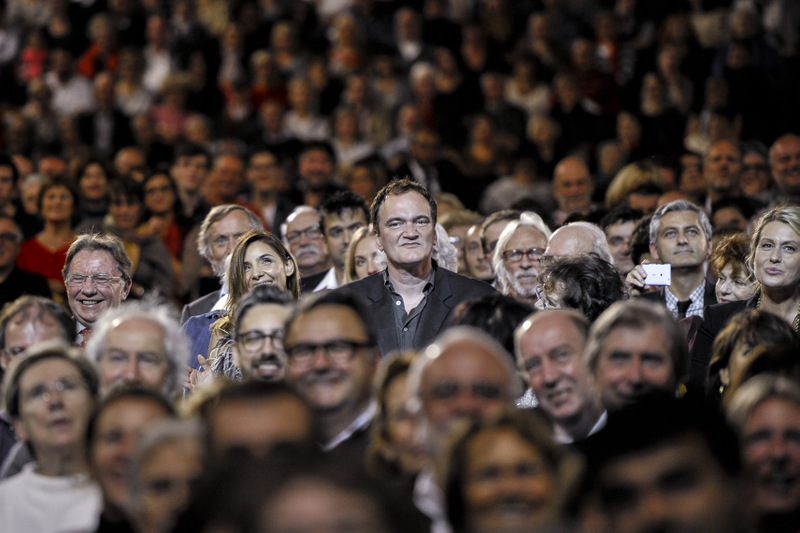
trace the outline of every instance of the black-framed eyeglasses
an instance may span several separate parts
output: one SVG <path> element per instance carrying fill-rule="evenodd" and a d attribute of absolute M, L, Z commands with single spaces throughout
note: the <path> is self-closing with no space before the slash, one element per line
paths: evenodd
<path fill-rule="evenodd" d="M 502 253 L 503 258 L 507 261 L 513 263 L 520 262 L 524 256 L 527 256 L 530 261 L 540 261 L 546 249 L 535 247 L 534 248 L 524 249 L 517 249 L 507 250 Z"/>
<path fill-rule="evenodd" d="M 71 274 L 65 278 L 65 281 L 68 286 L 75 287 L 82 287 L 87 280 L 89 280 L 97 287 L 106 287 L 113 283 L 120 281 L 121 277 L 116 276 L 111 276 L 107 274 L 86 275 L 82 274 Z"/>
<path fill-rule="evenodd" d="M 319 225 L 315 224 L 303 230 L 295 231 L 287 234 L 286 238 L 288 242 L 293 243 L 297 242 L 304 233 L 308 239 L 312 240 L 316 240 L 322 237 L 322 231 Z"/>
<path fill-rule="evenodd" d="M 372 348 L 371 343 L 346 339 L 333 339 L 324 343 L 301 343 L 284 347 L 290 364 L 297 367 L 306 367 L 311 365 L 320 349 L 324 352 L 329 361 L 337 365 L 343 365 L 351 361 L 357 349 Z"/>
<path fill-rule="evenodd" d="M 236 340 L 247 352 L 254 353 L 260 352 L 263 348 L 267 339 L 269 339 L 272 347 L 278 350 L 283 350 L 283 337 L 284 333 L 282 329 L 278 329 L 268 333 L 257 330 L 253 330 L 237 335 Z"/>

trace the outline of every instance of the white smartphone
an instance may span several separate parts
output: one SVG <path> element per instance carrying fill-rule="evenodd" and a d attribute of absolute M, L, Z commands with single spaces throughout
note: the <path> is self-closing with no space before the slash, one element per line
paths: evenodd
<path fill-rule="evenodd" d="M 658 286 L 665 286 L 671 284 L 671 264 L 644 264 L 642 265 L 647 275 L 644 281 L 645 285 Z"/>

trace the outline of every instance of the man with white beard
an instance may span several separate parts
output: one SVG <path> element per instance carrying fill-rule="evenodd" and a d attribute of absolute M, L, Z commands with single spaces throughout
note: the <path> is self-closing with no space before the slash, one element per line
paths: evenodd
<path fill-rule="evenodd" d="M 499 237 L 492 262 L 496 277 L 497 286 L 499 291 L 516 299 L 533 305 L 537 299 L 538 276 L 540 265 L 540 260 L 545 251 L 551 232 L 540 216 L 532 212 L 523 212 L 518 219 L 508 224 Z"/>

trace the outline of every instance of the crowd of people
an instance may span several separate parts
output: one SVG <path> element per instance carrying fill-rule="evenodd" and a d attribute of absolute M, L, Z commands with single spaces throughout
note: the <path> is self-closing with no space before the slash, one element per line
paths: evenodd
<path fill-rule="evenodd" d="M 557 532 L 686 532 L 795 533 L 800 530 L 800 182 L 800 4 L 793 0 L 175 0 L 0 0 L 0 530 L 14 532 L 316 532 L 320 531 L 468 533 Z"/>

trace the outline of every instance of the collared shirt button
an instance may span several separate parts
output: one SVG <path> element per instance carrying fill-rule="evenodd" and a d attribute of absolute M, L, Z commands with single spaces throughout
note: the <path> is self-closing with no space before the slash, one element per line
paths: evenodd
<path fill-rule="evenodd" d="M 404 331 L 408 331 L 408 327 L 404 327 Z"/>
<path fill-rule="evenodd" d="M 397 302 L 396 300 L 396 304 L 397 306 L 401 305 L 401 301 L 399 299 Z"/>

